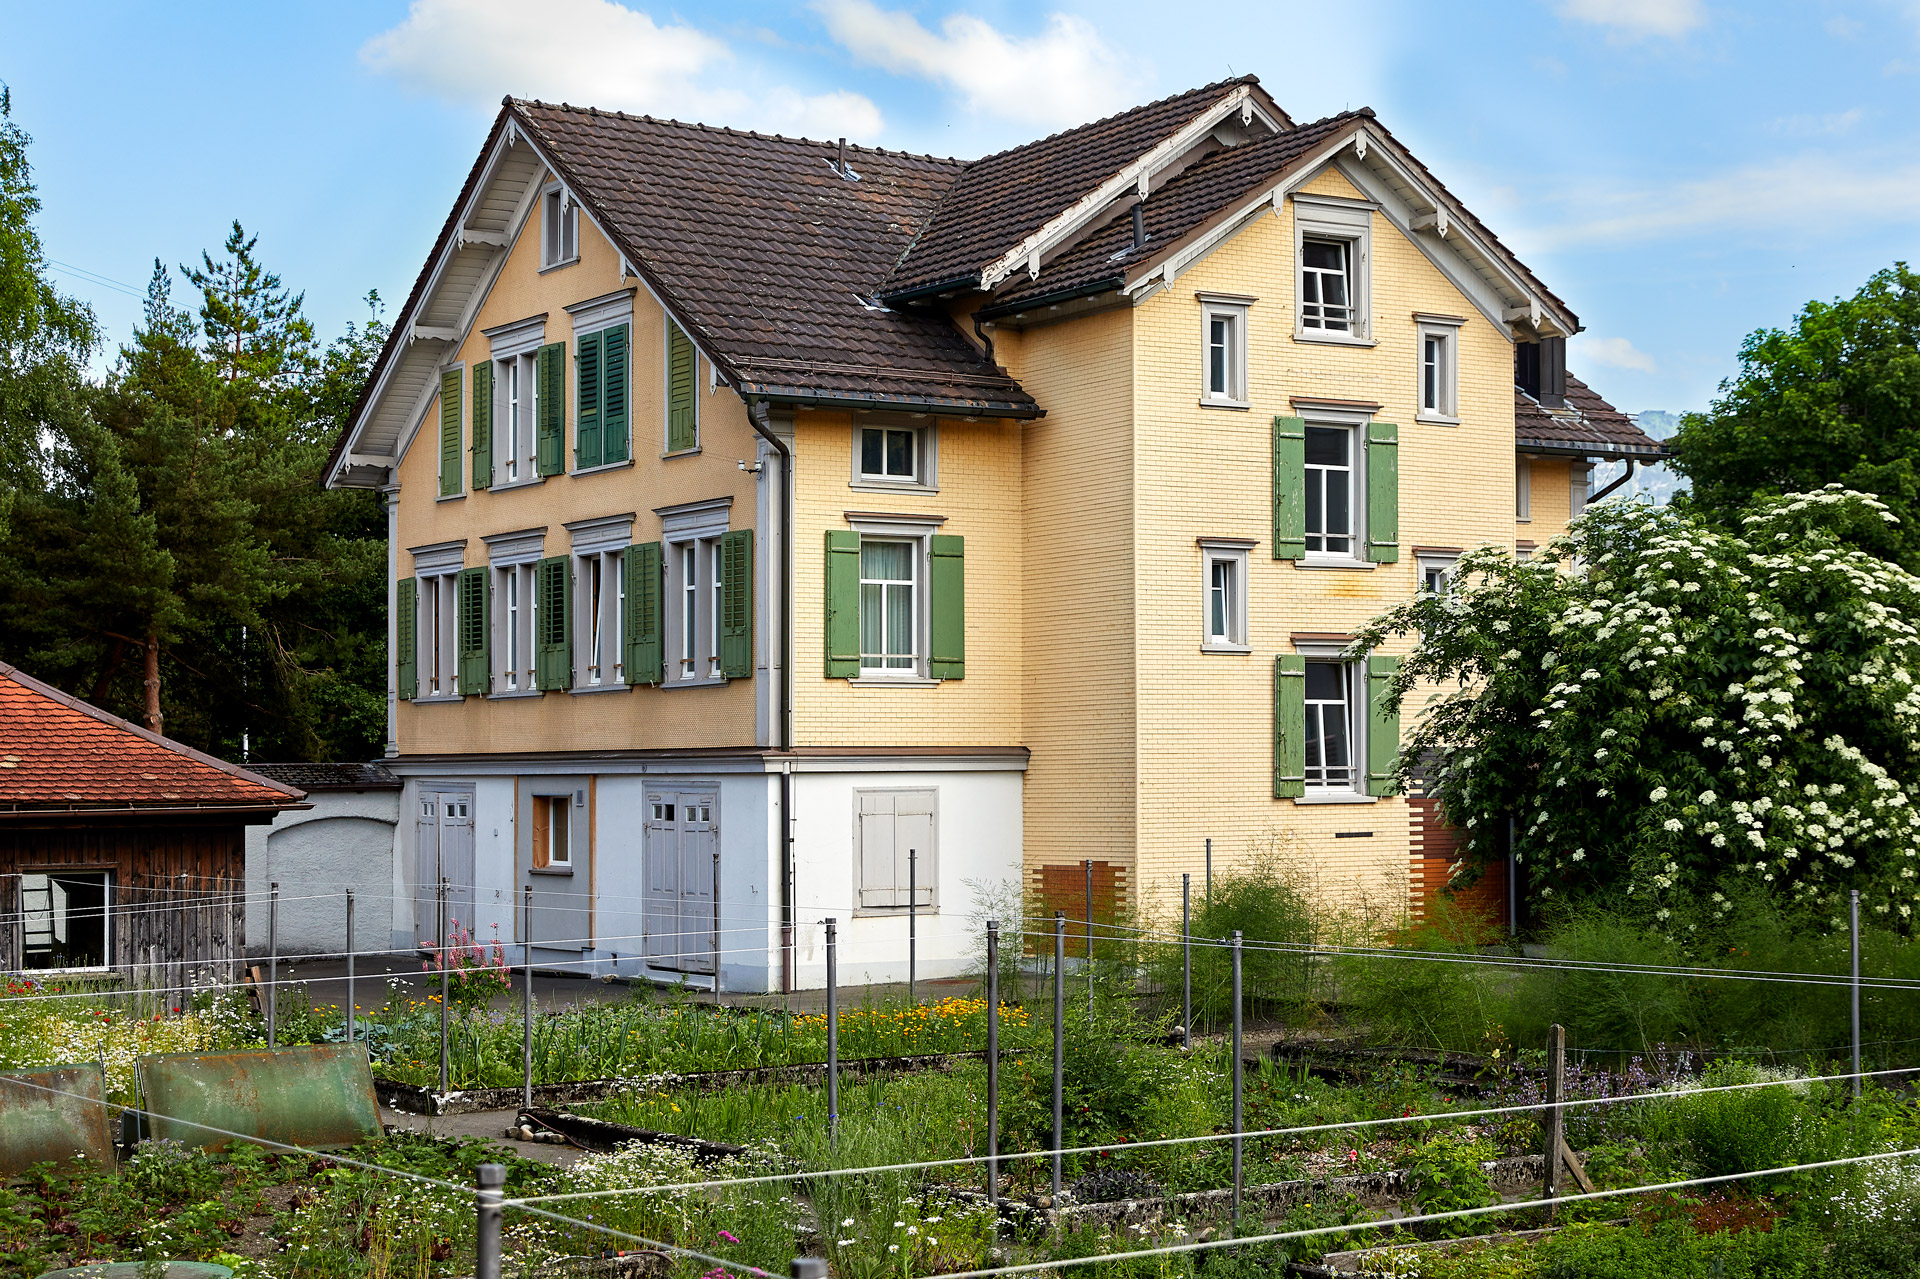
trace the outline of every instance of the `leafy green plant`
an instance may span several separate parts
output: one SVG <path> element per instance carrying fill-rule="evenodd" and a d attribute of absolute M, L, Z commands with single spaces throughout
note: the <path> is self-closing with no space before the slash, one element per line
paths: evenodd
<path fill-rule="evenodd" d="M 1500 1153 L 1489 1143 L 1464 1140 L 1452 1134 L 1443 1134 L 1414 1147 L 1405 1164 L 1416 1202 L 1423 1213 L 1442 1213 L 1489 1206 L 1496 1200 L 1482 1164 Z M 1432 1227 L 1441 1237 L 1481 1234 L 1487 1223 L 1469 1216 L 1436 1223 Z"/>

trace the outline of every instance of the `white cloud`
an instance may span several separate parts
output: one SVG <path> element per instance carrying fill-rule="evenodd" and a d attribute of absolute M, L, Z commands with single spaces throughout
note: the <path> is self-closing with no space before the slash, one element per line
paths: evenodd
<path fill-rule="evenodd" d="M 1908 225 L 1920 218 L 1920 162 L 1812 154 L 1768 164 L 1751 166 L 1668 187 L 1642 190 L 1567 188 L 1561 197 L 1577 214 L 1557 226 L 1539 228 L 1532 238 L 1549 246 L 1646 241 L 1704 233 L 1756 231 L 1776 236 L 1782 232 L 1831 231 L 1867 226 Z"/>
<path fill-rule="evenodd" d="M 1798 115 L 1780 118 L 1775 124 L 1776 130 L 1789 136 L 1805 137 L 1837 135 L 1851 130 L 1863 117 L 1863 111 L 1858 107 L 1843 112 L 1818 115 Z"/>
<path fill-rule="evenodd" d="M 858 60 L 897 74 L 913 75 L 949 86 L 973 112 L 1046 128 L 1073 126 L 1133 104 L 1146 78 L 1134 61 L 1111 48 L 1086 19 L 1057 12 L 1049 15 L 1041 32 L 1026 38 L 1011 37 L 968 13 L 948 15 L 935 34 L 909 13 L 882 9 L 870 0 L 816 0 L 830 35 Z"/>
<path fill-rule="evenodd" d="M 1561 0 L 1557 10 L 1563 18 L 1605 27 L 1617 38 L 1636 39 L 1652 36 L 1676 39 L 1705 23 L 1706 15 L 1701 0 Z"/>
<path fill-rule="evenodd" d="M 506 94 L 808 136 L 876 138 L 883 126 L 878 108 L 865 96 L 845 91 L 811 95 L 778 84 L 738 87 L 743 76 L 727 43 L 685 23 L 657 23 L 648 14 L 608 0 L 414 0 L 404 20 L 363 44 L 359 57 L 370 69 L 392 76 L 420 92 L 490 110 Z"/>
<path fill-rule="evenodd" d="M 1570 360 L 1582 366 L 1597 365 L 1651 373 L 1656 371 L 1656 364 L 1652 357 L 1636 348 L 1629 339 L 1621 337 L 1598 337 L 1582 334 L 1571 340 Z"/>
<path fill-rule="evenodd" d="M 1826 20 L 1823 27 L 1829 34 L 1839 39 L 1850 39 L 1860 34 L 1864 27 L 1863 23 L 1845 15 L 1836 15 Z"/>

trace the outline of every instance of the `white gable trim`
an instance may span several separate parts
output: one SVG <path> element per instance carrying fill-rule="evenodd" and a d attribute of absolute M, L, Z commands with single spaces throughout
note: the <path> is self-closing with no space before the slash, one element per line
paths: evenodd
<path fill-rule="evenodd" d="M 1085 225 L 1130 189 L 1147 185 L 1155 171 L 1171 163 L 1207 137 L 1223 121 L 1238 114 L 1250 121 L 1255 107 L 1251 86 L 1241 84 L 1173 135 L 1165 139 L 1014 246 L 982 272 L 981 289 L 991 289 L 1022 268 L 1037 277 L 1043 256 L 1074 236 Z M 1261 113 L 1261 118 L 1278 131 L 1279 125 Z"/>
<path fill-rule="evenodd" d="M 1349 164 L 1343 155 L 1331 165 L 1372 200 L 1383 217 L 1425 256 L 1429 261 L 1489 322 L 1496 332 L 1511 341 L 1513 337 L 1509 323 L 1503 318 L 1506 302 L 1484 276 L 1463 259 L 1448 240 L 1433 233 L 1422 233 L 1414 228 L 1415 212 L 1362 164 Z M 1465 229 L 1455 221 L 1449 230 L 1456 235 Z"/>

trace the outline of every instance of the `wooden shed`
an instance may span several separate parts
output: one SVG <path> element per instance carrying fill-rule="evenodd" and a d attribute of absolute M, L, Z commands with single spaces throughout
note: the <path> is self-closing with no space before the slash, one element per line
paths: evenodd
<path fill-rule="evenodd" d="M 231 976 L 244 953 L 245 829 L 303 805 L 304 793 L 131 724 L 0 663 L 0 966 L 29 974 L 216 968 Z"/>

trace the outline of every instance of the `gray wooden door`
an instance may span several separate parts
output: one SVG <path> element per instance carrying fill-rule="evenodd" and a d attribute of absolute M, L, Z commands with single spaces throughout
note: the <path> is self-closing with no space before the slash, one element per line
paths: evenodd
<path fill-rule="evenodd" d="M 475 890 L 475 833 L 472 790 L 423 790 L 420 795 L 417 817 L 415 928 L 416 945 L 424 947 L 436 944 L 438 920 L 438 883 L 443 876 L 449 881 L 447 914 L 470 932 L 474 928 Z"/>
<path fill-rule="evenodd" d="M 714 792 L 663 790 L 649 790 L 643 849 L 645 896 L 643 906 L 648 966 L 692 973 L 711 973 L 717 926 L 715 887 L 718 876 L 718 826 Z"/>

